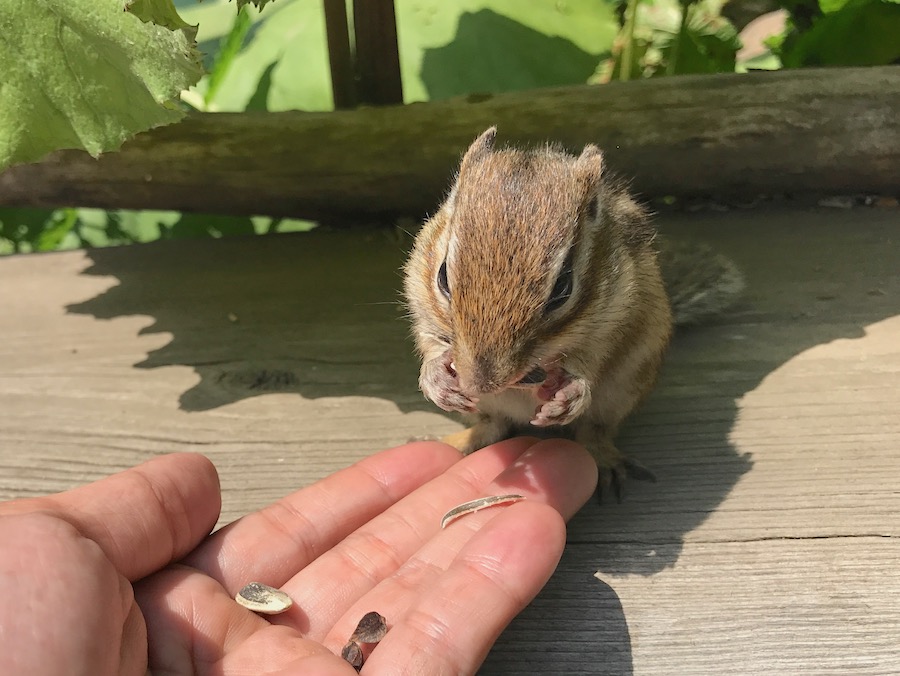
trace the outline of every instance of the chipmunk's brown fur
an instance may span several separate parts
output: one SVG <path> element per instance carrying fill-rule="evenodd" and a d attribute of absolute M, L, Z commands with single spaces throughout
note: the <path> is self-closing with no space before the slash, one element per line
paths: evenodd
<path fill-rule="evenodd" d="M 443 409 L 473 414 L 476 424 L 456 444 L 467 453 L 518 433 L 534 434 L 537 428 L 578 440 L 592 452 L 601 469 L 601 482 L 620 488 L 627 462 L 612 441 L 621 423 L 653 387 L 672 331 L 673 315 L 654 249 L 654 231 L 647 214 L 616 181 L 606 178 L 600 150 L 589 144 L 577 158 L 551 146 L 535 150 L 493 149 L 495 127 L 480 135 L 463 156 L 457 180 L 442 207 L 421 229 L 406 267 L 405 293 L 422 362 L 419 385 L 426 396 Z M 689 297 L 711 304 L 709 297 L 693 292 Z"/>

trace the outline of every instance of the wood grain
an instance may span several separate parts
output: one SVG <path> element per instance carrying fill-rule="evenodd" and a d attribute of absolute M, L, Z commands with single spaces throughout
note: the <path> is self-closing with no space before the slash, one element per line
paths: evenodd
<path fill-rule="evenodd" d="M 658 484 L 631 483 L 624 504 L 586 505 L 570 524 L 568 549 L 549 586 L 503 635 L 483 668 L 483 674 L 635 674 L 897 673 L 900 669 L 900 577 L 896 571 L 900 553 L 900 223 L 894 210 L 759 210 L 661 217 L 670 235 L 700 237 L 739 262 L 748 275 L 748 298 L 726 318 L 677 336 L 658 389 L 625 430 L 620 446 L 656 472 Z M 178 243 L 0 258 L 0 499 L 65 489 L 169 451 L 199 450 L 214 460 L 224 488 L 224 523 L 375 451 L 415 436 L 450 434 L 461 427 L 429 405 L 416 390 L 416 366 L 397 299 L 404 243 L 385 232 L 361 231 Z"/>
<path fill-rule="evenodd" d="M 0 204 L 10 205 L 172 209 L 213 213 L 289 216 L 358 222 L 360 215 L 416 215 L 432 210 L 444 193 L 462 151 L 484 128 L 499 125 L 499 144 L 559 142 L 573 150 L 595 142 L 604 149 L 609 168 L 635 180 L 635 187 L 648 196 L 727 194 L 756 197 L 759 193 L 896 192 L 900 159 L 900 65 L 872 68 L 779 71 L 770 73 L 687 76 L 470 97 L 440 102 L 323 113 L 286 112 L 195 115 L 180 123 L 141 134 L 118 151 L 95 160 L 82 152 L 62 151 L 36 164 L 18 166 L 0 174 Z"/>

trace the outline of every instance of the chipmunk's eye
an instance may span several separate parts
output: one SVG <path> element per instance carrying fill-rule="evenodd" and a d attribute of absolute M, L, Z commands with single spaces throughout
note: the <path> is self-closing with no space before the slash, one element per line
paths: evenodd
<path fill-rule="evenodd" d="M 571 255 L 566 261 L 563 266 L 551 292 L 545 308 L 545 312 L 549 313 L 563 306 L 571 296 L 573 288 L 573 269 Z"/>
<path fill-rule="evenodd" d="M 447 299 L 449 300 L 451 296 L 447 274 L 446 260 L 441 265 L 438 272 L 437 279 L 438 287 Z"/>

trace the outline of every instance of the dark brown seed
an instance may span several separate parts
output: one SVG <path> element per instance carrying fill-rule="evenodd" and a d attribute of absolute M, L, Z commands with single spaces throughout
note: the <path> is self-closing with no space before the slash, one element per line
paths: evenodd
<path fill-rule="evenodd" d="M 386 619 L 377 612 L 373 611 L 366 614 L 360 621 L 350 640 L 365 643 L 376 643 L 383 639 L 387 631 Z"/>
<path fill-rule="evenodd" d="M 359 672 L 362 667 L 364 659 L 359 644 L 351 640 L 342 648 L 341 657 Z"/>

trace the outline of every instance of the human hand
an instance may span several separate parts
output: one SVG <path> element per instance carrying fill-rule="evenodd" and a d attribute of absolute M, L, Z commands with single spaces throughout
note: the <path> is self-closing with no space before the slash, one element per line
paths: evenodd
<path fill-rule="evenodd" d="M 148 628 L 150 669 L 163 673 L 283 673 L 354 674 L 354 670 L 336 655 L 363 615 L 373 609 L 386 616 L 390 630 L 363 667 L 363 673 L 474 673 L 502 629 L 538 592 L 555 567 L 565 542 L 562 515 L 568 518 L 589 498 L 596 480 L 596 465 L 583 449 L 570 443 L 517 439 L 482 450 L 462 460 L 454 450 L 437 443 L 412 444 L 372 456 L 215 533 L 181 562 L 137 583 L 136 594 Z M 87 530 L 104 553 L 104 569 L 137 576 L 142 548 L 149 559 L 143 568 L 176 558 L 209 527 L 210 504 L 218 509 L 218 496 L 209 466 L 196 456 L 169 456 L 140 467 L 145 485 L 153 485 L 163 512 L 148 520 L 138 508 L 130 513 L 139 517 L 136 530 Z M 147 647 L 123 577 L 115 590 L 109 582 L 105 591 L 113 600 L 101 608 L 112 626 L 84 633 L 81 642 L 71 636 L 59 646 L 60 632 L 44 637 L 39 664 L 14 662 L 10 673 L 53 673 L 55 663 L 71 674 L 82 660 L 95 659 L 82 673 L 144 673 Z M 233 594 L 252 579 L 285 589 L 296 603 L 283 615 L 262 618 L 235 604 Z M 496 493 L 521 493 L 530 500 L 468 516 L 441 532 L 440 517 L 449 508 L 473 498 Z M 94 590 L 82 597 L 52 606 L 57 629 L 71 621 L 76 630 L 87 627 L 85 606 Z M 17 623 L 30 625 L 38 640 L 47 629 L 15 608 Z M 164 534 L 150 557 L 154 536 L 144 527 L 155 523 Z M 93 650 L 86 650 L 87 635 L 95 638 Z M 94 515 L 101 524 L 109 510 Z M 123 480 L 129 471 L 105 481 Z M 102 481 L 78 492 L 104 486 Z M 46 584 L 46 572 L 35 583 Z M 60 655 L 66 662 L 49 662 Z"/>
<path fill-rule="evenodd" d="M 197 454 L 176 454 L 161 457 L 97 482 L 58 495 L 0 503 L 0 674 L 57 675 L 145 675 L 147 662 L 147 639 L 144 618 L 134 599 L 131 583 L 186 555 L 211 531 L 220 511 L 220 498 L 217 474 L 209 460 Z"/>

